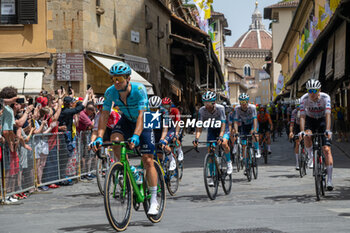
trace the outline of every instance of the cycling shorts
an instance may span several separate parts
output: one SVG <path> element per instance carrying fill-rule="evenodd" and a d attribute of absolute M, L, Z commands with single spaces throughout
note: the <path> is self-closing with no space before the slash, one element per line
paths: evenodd
<path fill-rule="evenodd" d="M 313 134 L 314 133 L 324 133 L 326 129 L 326 120 L 325 118 L 321 118 L 317 119 L 318 118 L 313 118 L 306 116 L 305 121 L 305 130 L 311 130 Z M 325 146 L 331 146 L 331 140 L 330 140 L 323 135 L 322 138 L 322 145 Z"/>
<path fill-rule="evenodd" d="M 221 130 L 221 128 L 208 128 L 207 141 L 215 140 L 219 137 Z M 230 135 L 229 131 L 225 131 L 224 135 L 223 136 L 224 139 L 229 140 L 230 136 L 228 135 Z M 209 144 L 208 145 L 209 147 Z"/>
<path fill-rule="evenodd" d="M 140 149 L 140 153 L 143 154 L 155 154 L 155 139 L 154 134 L 152 129 L 143 129 L 143 130 L 140 136 L 140 145 L 139 143 Z M 127 140 L 133 136 L 136 126 L 136 121 L 135 123 L 129 120 L 123 115 L 122 115 L 120 119 L 113 129 L 111 134 L 115 133 L 119 133 L 123 135 L 124 136 L 124 140 Z"/>

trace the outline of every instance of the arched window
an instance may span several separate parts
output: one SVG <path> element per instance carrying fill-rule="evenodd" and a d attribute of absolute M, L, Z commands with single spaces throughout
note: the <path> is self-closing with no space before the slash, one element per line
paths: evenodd
<path fill-rule="evenodd" d="M 244 71 L 243 69 L 244 73 L 244 76 L 251 76 L 251 70 L 250 65 L 246 64 L 244 67 Z"/>

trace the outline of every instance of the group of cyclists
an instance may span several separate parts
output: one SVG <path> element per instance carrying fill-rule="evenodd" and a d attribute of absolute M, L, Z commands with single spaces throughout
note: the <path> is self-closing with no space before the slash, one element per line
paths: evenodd
<path fill-rule="evenodd" d="M 294 108 L 286 108 L 280 113 L 280 108 L 262 106 L 258 108 L 249 102 L 249 95 L 242 93 L 239 97 L 239 103 L 233 108 L 229 108 L 217 103 L 217 94 L 211 91 L 206 91 L 202 96 L 203 105 L 198 112 L 198 120 L 203 121 L 210 119 L 222 122 L 221 126 L 216 128 L 207 128 L 207 141 L 217 140 L 217 144 L 222 146 L 223 151 L 227 164 L 227 174 L 231 174 L 233 170 L 232 159 L 230 150 L 237 151 L 236 143 L 237 138 L 243 135 L 251 135 L 256 158 L 261 158 L 261 153 L 259 147 L 262 138 L 266 137 L 268 153 L 271 153 L 271 134 L 277 126 L 278 116 L 287 115 L 281 119 L 291 123 L 286 129 L 291 139 L 298 135 L 295 145 L 296 160 L 298 157 L 298 144 L 299 140 L 305 140 L 305 146 L 309 159 L 308 163 L 309 167 L 313 167 L 313 160 L 312 133 L 324 133 L 322 139 L 328 177 L 327 182 L 327 190 L 333 190 L 332 180 L 333 162 L 331 151 L 331 104 L 329 95 L 321 91 L 321 84 L 318 80 L 310 79 L 306 85 L 307 93 L 301 97 L 300 102 Z M 169 124 L 155 130 L 144 127 L 144 112 L 149 111 L 160 114 L 163 122 L 172 121 L 176 122 L 181 120 L 179 110 L 172 105 L 172 101 L 168 98 L 161 98 L 157 96 L 148 97 L 144 85 L 130 81 L 131 69 L 126 63 L 118 62 L 109 69 L 113 85 L 106 90 L 104 100 L 100 99 L 98 104 L 101 111 L 92 141 L 91 146 L 96 152 L 105 140 L 116 141 L 129 140 L 129 149 L 139 147 L 142 155 L 142 162 L 147 174 L 145 178 L 151 195 L 148 215 L 158 215 L 159 205 L 157 201 L 157 174 L 154 164 L 154 156 L 158 155 L 162 160 L 162 150 L 166 151 L 170 164 L 169 171 L 176 168 L 175 160 L 183 160 L 183 153 L 181 147 L 182 130 L 178 124 Z M 119 107 L 121 117 L 115 125 L 109 121 L 113 107 Z M 199 126 L 196 130 L 193 144 L 196 148 L 203 129 Z M 169 143 L 175 143 L 179 152 L 176 159 L 171 151 Z M 120 146 L 113 146 L 113 150 L 116 160 L 120 158 Z M 246 140 L 240 140 L 242 147 L 246 146 Z M 241 160 L 246 161 L 246 155 L 242 154 Z"/>

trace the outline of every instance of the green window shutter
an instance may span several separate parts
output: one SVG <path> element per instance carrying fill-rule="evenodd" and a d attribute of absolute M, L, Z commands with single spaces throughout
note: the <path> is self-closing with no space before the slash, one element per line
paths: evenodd
<path fill-rule="evenodd" d="M 21 24 L 37 24 L 37 0 L 18 0 L 18 23 Z"/>

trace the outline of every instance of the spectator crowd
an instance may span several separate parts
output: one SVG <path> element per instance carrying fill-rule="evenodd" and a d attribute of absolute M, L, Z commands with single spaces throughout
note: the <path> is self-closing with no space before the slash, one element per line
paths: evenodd
<path fill-rule="evenodd" d="M 77 177 L 77 145 L 78 135 L 84 135 L 82 140 L 87 144 L 90 140 L 90 133 L 94 126 L 95 120 L 98 110 L 95 104 L 97 100 L 91 87 L 86 91 L 86 95 L 82 97 L 75 97 L 74 90 L 69 87 L 68 94 L 63 87 L 51 93 L 43 91 L 37 96 L 30 96 L 18 95 L 16 88 L 10 86 L 3 88 L 0 92 L 0 159 L 2 167 L 4 170 L 4 188 L 7 194 L 5 202 L 8 203 L 16 202 L 20 199 L 27 198 L 28 195 L 35 191 L 46 191 L 51 188 L 57 188 L 63 185 L 71 185 L 75 182 L 68 177 Z M 95 157 L 90 151 L 83 149 L 83 153 L 81 161 L 82 166 L 81 174 L 88 173 L 80 178 L 89 180 L 93 179 L 95 175 L 89 173 Z M 27 183 L 32 184 L 37 183 L 36 188 L 26 189 Z M 17 190 L 26 190 L 26 192 L 20 192 Z"/>

